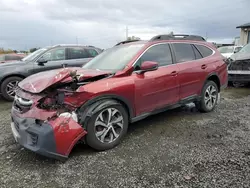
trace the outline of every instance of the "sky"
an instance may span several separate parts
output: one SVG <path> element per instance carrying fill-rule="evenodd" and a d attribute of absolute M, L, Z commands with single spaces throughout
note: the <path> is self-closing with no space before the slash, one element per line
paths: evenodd
<path fill-rule="evenodd" d="M 249 12 L 250 4 L 250 0 L 162 0 L 69 0 L 0 0 L 0 47 L 9 48 L 19 50 L 27 50 L 34 47 L 41 47 L 59 44 L 76 44 L 93 45 L 102 48 L 108 48 L 114 45 L 118 42 L 126 39 L 126 27 L 128 27 L 128 36 L 137 36 L 144 40 L 148 40 L 155 35 L 160 34 L 166 34 L 172 31 L 177 34 L 195 34 L 207 37 L 208 41 L 220 43 L 231 43 L 235 37 L 240 36 L 240 30 L 235 27 L 250 22 Z"/>

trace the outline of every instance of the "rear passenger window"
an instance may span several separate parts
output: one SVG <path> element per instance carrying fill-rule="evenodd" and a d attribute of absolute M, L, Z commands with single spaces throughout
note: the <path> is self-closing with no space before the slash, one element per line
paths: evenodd
<path fill-rule="evenodd" d="M 196 48 L 196 47 L 192 45 L 195 55 L 196 60 L 199 59 L 203 58 L 202 57 L 200 53 Z"/>
<path fill-rule="evenodd" d="M 146 51 L 137 62 L 135 66 L 135 70 L 140 70 L 140 66 L 142 62 L 147 61 L 153 61 L 158 63 L 160 65 L 158 66 L 163 66 L 172 64 L 172 58 L 170 49 L 169 44 L 161 44 L 153 46 Z"/>
<path fill-rule="evenodd" d="M 4 58 L 8 61 L 9 60 L 19 60 L 15 57 L 17 56 L 8 55 Z"/>
<path fill-rule="evenodd" d="M 94 57 L 98 55 L 97 51 L 93 49 L 86 49 L 91 56 Z"/>
<path fill-rule="evenodd" d="M 86 50 L 82 48 L 69 48 L 69 58 L 67 59 L 77 59 L 86 58 L 90 58 L 91 56 L 92 55 L 88 54 Z"/>
<path fill-rule="evenodd" d="M 213 54 L 213 51 L 207 47 L 206 47 L 202 45 L 195 45 L 198 50 L 199 50 L 203 57 L 205 57 L 209 56 Z"/>
<path fill-rule="evenodd" d="M 176 57 L 177 64 L 178 63 L 187 61 L 191 61 L 196 59 L 195 56 L 194 52 L 191 45 L 190 44 L 180 43 L 174 43 L 173 45 Z"/>

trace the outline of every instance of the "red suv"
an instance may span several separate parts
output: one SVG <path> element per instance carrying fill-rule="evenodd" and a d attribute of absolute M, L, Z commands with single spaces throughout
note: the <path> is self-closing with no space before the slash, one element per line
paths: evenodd
<path fill-rule="evenodd" d="M 12 119 L 11 127 L 16 141 L 26 148 L 42 155 L 55 158 L 67 158 L 73 147 L 78 141 L 83 141 L 96 150 L 107 150 L 117 145 L 125 135 L 129 124 L 165 110 L 178 107 L 187 103 L 194 102 L 201 112 L 211 112 L 216 106 L 220 91 L 227 86 L 227 66 L 224 62 L 222 57 L 215 47 L 205 41 L 202 37 L 187 35 L 180 36 L 174 35 L 159 35 L 148 41 L 123 42 L 103 52 L 81 68 L 63 68 L 33 75 L 19 82 L 11 113 Z"/>

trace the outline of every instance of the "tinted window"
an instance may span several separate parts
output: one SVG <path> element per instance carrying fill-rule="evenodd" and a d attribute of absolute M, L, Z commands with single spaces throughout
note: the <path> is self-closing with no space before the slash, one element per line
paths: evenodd
<path fill-rule="evenodd" d="M 87 51 L 91 56 L 92 57 L 94 57 L 98 55 L 97 51 L 93 49 L 86 49 Z"/>
<path fill-rule="evenodd" d="M 200 53 L 196 48 L 196 47 L 192 45 L 195 55 L 196 60 L 197 59 L 201 59 L 202 57 Z"/>
<path fill-rule="evenodd" d="M 176 61 L 179 63 L 182 62 L 195 60 L 195 55 L 191 45 L 190 44 L 178 43 L 174 43 L 173 45 L 175 52 L 176 57 Z"/>
<path fill-rule="evenodd" d="M 42 57 L 43 58 L 47 61 L 54 61 L 65 60 L 65 49 L 63 48 L 59 48 L 61 49 L 53 49 L 45 53 Z"/>
<path fill-rule="evenodd" d="M 207 47 L 206 47 L 202 45 L 195 45 L 202 55 L 204 57 L 205 57 L 209 56 L 213 54 L 213 51 Z"/>
<path fill-rule="evenodd" d="M 21 58 L 21 57 L 13 55 L 8 55 L 4 58 L 8 61 L 9 60 L 20 60 Z"/>
<path fill-rule="evenodd" d="M 168 44 L 159 44 L 161 45 L 157 45 L 150 48 L 145 52 L 137 62 L 135 68 L 137 70 L 139 70 L 141 63 L 145 61 L 153 61 L 158 63 L 160 67 L 161 66 L 168 65 L 172 64 L 172 58 L 170 48 Z"/>
<path fill-rule="evenodd" d="M 3 55 L 0 56 L 0 61 L 5 61 L 5 56 Z"/>
<path fill-rule="evenodd" d="M 85 49 L 81 48 L 69 48 L 69 59 L 77 59 L 86 58 L 90 58 L 91 56 Z"/>

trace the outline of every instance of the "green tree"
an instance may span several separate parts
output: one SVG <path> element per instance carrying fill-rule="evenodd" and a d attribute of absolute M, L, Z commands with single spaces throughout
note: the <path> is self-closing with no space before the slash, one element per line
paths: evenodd
<path fill-rule="evenodd" d="M 38 49 L 36 48 L 32 48 L 28 51 L 30 51 L 30 53 L 34 52 Z"/>

